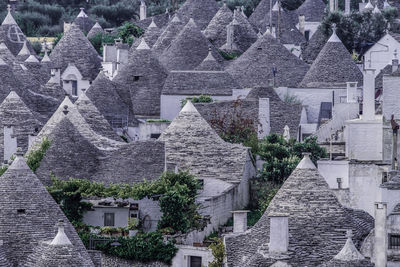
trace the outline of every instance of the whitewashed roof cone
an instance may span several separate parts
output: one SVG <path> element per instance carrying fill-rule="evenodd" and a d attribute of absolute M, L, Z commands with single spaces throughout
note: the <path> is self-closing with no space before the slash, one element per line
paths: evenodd
<path fill-rule="evenodd" d="M 87 18 L 88 17 L 86 13 L 84 12 L 84 8 L 80 8 L 80 12 L 77 17 Z"/>
<path fill-rule="evenodd" d="M 39 61 L 34 55 L 30 55 L 25 61 L 26 62 L 30 62 L 39 63 Z"/>
<path fill-rule="evenodd" d="M 181 22 L 181 21 L 177 15 L 176 14 L 172 17 L 174 18 L 170 21 L 173 22 Z"/>
<path fill-rule="evenodd" d="M 99 21 L 96 21 L 95 26 L 94 24 L 93 28 L 101 28 L 102 29 L 101 25 L 97 22 Z"/>
<path fill-rule="evenodd" d="M 17 24 L 11 13 L 11 7 L 9 4 L 7 8 L 8 10 L 8 12 L 5 18 L 2 23 L 2 25 L 15 25 Z"/>
<path fill-rule="evenodd" d="M 316 167 L 312 161 L 311 161 L 310 157 L 311 153 L 303 153 L 303 158 L 297 166 L 296 169 L 316 169 Z"/>
<path fill-rule="evenodd" d="M 41 61 L 42 62 L 51 62 L 51 60 L 49 56 L 48 57 L 48 52 L 46 48 L 45 53 L 45 54 Z"/>
<path fill-rule="evenodd" d="M 385 8 L 389 8 L 392 6 L 386 1 L 388 0 L 385 0 L 383 7 L 385 10 Z"/>
<path fill-rule="evenodd" d="M 149 47 L 144 39 L 145 38 L 142 38 L 140 43 L 138 47 L 135 49 L 140 50 L 150 50 L 150 47 Z"/>
<path fill-rule="evenodd" d="M 31 55 L 30 51 L 27 46 L 27 40 L 25 40 L 22 48 L 18 54 L 19 56 L 24 55 Z"/>
<path fill-rule="evenodd" d="M 181 112 L 194 113 L 198 113 L 197 109 L 194 106 L 190 100 L 187 100 L 187 102 L 183 108 L 182 108 Z"/>
<path fill-rule="evenodd" d="M 334 259 L 344 261 L 358 261 L 363 260 L 365 259 L 363 255 L 358 251 L 354 244 L 352 240 L 352 231 L 348 229 L 347 234 L 347 238 L 348 238 L 343 248 L 334 258 Z"/>
<path fill-rule="evenodd" d="M 279 11 L 280 5 L 278 0 L 274 5 L 272 9 L 272 11 L 277 11 L 275 12 Z"/>
<path fill-rule="evenodd" d="M 154 18 L 152 18 L 152 21 L 148 28 L 157 28 L 158 27 L 154 21 Z"/>
<path fill-rule="evenodd" d="M 374 8 L 374 7 L 371 2 L 370 0 L 369 0 L 367 4 L 364 9 L 367 10 L 373 10 Z"/>
<path fill-rule="evenodd" d="M 332 27 L 333 32 L 330 38 L 329 38 L 328 42 L 341 42 L 341 41 L 337 35 L 336 32 L 336 26 L 335 23 Z"/>
<path fill-rule="evenodd" d="M 51 245 L 72 245 L 72 244 L 69 239 L 65 233 L 64 228 L 64 222 L 63 220 L 59 220 L 58 225 L 58 232 L 55 238 L 54 238 L 50 244 Z"/>
<path fill-rule="evenodd" d="M 379 8 L 378 9 L 378 5 L 376 5 L 373 11 L 372 12 L 372 13 L 377 14 L 381 14 L 381 12 Z"/>

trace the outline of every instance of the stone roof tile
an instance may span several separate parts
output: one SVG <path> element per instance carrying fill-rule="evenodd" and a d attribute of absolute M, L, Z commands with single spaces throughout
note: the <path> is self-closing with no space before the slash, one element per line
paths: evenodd
<path fill-rule="evenodd" d="M 325 13 L 326 8 L 326 4 L 321 0 L 306 0 L 296 11 L 297 16 L 304 15 L 305 17 L 306 22 L 321 22 Z"/>
<path fill-rule="evenodd" d="M 210 42 L 217 47 L 220 47 L 226 43 L 227 35 L 227 26 L 232 22 L 233 18 L 233 13 L 227 6 L 225 2 L 224 4 L 215 15 L 212 19 L 203 33 Z"/>
<path fill-rule="evenodd" d="M 182 20 L 184 24 L 188 23 L 190 19 L 193 19 L 200 29 L 203 30 L 205 29 L 211 20 L 218 11 L 219 9 L 217 2 L 214 0 L 187 0 L 177 12 L 178 16 Z"/>
<path fill-rule="evenodd" d="M 154 53 L 158 55 L 161 55 L 167 47 L 169 47 L 172 42 L 182 29 L 183 29 L 184 25 L 178 17 L 177 15 L 174 15 L 173 19 L 170 21 L 155 43 L 152 48 Z"/>

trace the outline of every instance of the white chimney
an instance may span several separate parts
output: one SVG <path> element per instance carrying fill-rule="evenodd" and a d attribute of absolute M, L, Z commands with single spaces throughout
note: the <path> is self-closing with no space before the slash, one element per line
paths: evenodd
<path fill-rule="evenodd" d="M 347 103 L 356 103 L 357 101 L 357 88 L 358 82 L 347 82 Z"/>
<path fill-rule="evenodd" d="M 304 15 L 300 15 L 299 18 L 299 30 L 304 37 L 305 34 L 305 17 Z"/>
<path fill-rule="evenodd" d="M 289 241 L 288 218 L 288 216 L 284 215 L 269 215 L 270 221 L 270 232 L 269 253 L 272 254 L 276 254 L 285 253 L 288 251 Z"/>
<path fill-rule="evenodd" d="M 270 103 L 269 98 L 259 98 L 259 107 L 258 112 L 259 110 L 258 119 L 259 120 L 258 127 L 258 137 L 262 139 L 263 138 L 269 135 L 271 127 L 270 126 Z"/>
<path fill-rule="evenodd" d="M 233 215 L 233 233 L 242 233 L 246 231 L 247 229 L 247 213 L 250 211 L 246 210 L 240 210 L 236 211 L 232 211 Z"/>
<path fill-rule="evenodd" d="M 52 68 L 51 71 L 51 76 L 49 82 L 49 83 L 56 84 L 60 85 L 61 83 L 61 69 L 57 68 Z"/>
<path fill-rule="evenodd" d="M 145 0 L 141 0 L 140 11 L 140 20 L 143 20 L 147 18 L 147 7 L 145 2 L 143 1 Z"/>
<path fill-rule="evenodd" d="M 14 135 L 14 131 L 12 126 L 5 126 L 3 130 L 4 132 L 4 157 L 3 162 L 8 162 L 13 154 L 17 151 L 17 139 Z"/>
<path fill-rule="evenodd" d="M 374 245 L 375 255 L 375 267 L 387 267 L 387 255 L 386 251 L 387 245 L 386 220 L 387 214 L 387 203 L 377 202 L 375 205 L 375 241 Z"/>
<path fill-rule="evenodd" d="M 392 61 L 392 73 L 396 72 L 398 70 L 399 66 L 399 60 L 396 58 L 395 57 Z"/>
<path fill-rule="evenodd" d="M 375 120 L 375 69 L 366 69 L 364 70 L 363 91 L 363 114 L 362 119 L 368 121 Z"/>
<path fill-rule="evenodd" d="M 338 0 L 329 0 L 330 13 L 331 12 L 333 12 L 338 10 Z"/>
<path fill-rule="evenodd" d="M 345 0 L 345 13 L 346 15 L 350 15 L 351 11 L 350 0 Z"/>

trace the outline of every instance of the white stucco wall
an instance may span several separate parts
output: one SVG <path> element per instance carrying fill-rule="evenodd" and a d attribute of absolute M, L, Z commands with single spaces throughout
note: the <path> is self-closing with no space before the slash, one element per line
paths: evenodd
<path fill-rule="evenodd" d="M 261 139 L 269 135 L 271 129 L 270 118 L 270 103 L 269 98 L 259 98 L 259 106 L 258 123 L 259 121 L 258 128 L 258 138 Z"/>
<path fill-rule="evenodd" d="M 82 90 L 87 90 L 90 86 L 90 81 L 86 80 L 83 80 L 83 78 L 80 72 L 77 67 L 73 64 L 70 64 L 61 75 L 63 89 L 70 95 L 72 95 L 72 83 L 70 80 L 71 77 L 75 77 L 77 81 L 78 97 L 82 94 Z"/>
<path fill-rule="evenodd" d="M 351 120 L 346 122 L 345 134 L 346 146 L 346 156 L 348 159 L 367 160 L 382 160 L 383 156 L 383 145 L 382 147 L 383 133 L 382 122 L 377 116 L 377 120 L 373 121 L 365 121 L 361 119 Z"/>
<path fill-rule="evenodd" d="M 344 101 L 347 95 L 347 88 L 325 89 L 327 88 L 286 88 L 282 87 L 276 89 L 277 92 L 282 99 L 284 98 L 285 94 L 298 96 L 297 97 L 306 108 L 307 113 L 308 123 L 317 123 L 319 115 L 321 102 L 332 102 L 333 98 L 333 91 L 334 93 L 334 103 L 340 103 L 341 99 Z"/>
<path fill-rule="evenodd" d="M 181 245 L 178 245 L 179 250 L 173 259 L 172 263 L 172 267 L 190 267 L 190 256 L 197 256 L 202 258 L 202 263 L 201 261 L 202 266 L 206 267 L 210 264 L 209 263 L 213 261 L 214 257 L 212 256 L 212 252 L 210 249 L 203 247 L 197 247 Z"/>
<path fill-rule="evenodd" d="M 128 127 L 128 133 L 131 138 L 136 141 L 139 140 L 147 140 L 151 139 L 151 135 L 154 134 L 160 134 L 169 126 L 170 122 L 148 122 L 144 121 L 144 122 L 139 123 L 138 127 Z"/>
<path fill-rule="evenodd" d="M 395 119 L 400 119 L 400 107 L 399 103 L 400 95 L 400 77 L 392 76 L 384 76 L 383 79 L 383 107 L 382 111 L 385 119 L 390 121 L 392 113 L 395 117 Z"/>
<path fill-rule="evenodd" d="M 93 210 L 86 212 L 83 217 L 83 222 L 88 225 L 96 226 L 100 226 L 103 227 L 104 225 L 104 213 L 114 213 L 114 223 L 115 223 L 114 227 L 125 227 L 128 225 L 129 213 L 129 208 L 114 208 L 110 207 L 108 208 L 96 208 Z"/>
<path fill-rule="evenodd" d="M 12 135 L 14 134 L 13 127 L 4 127 L 3 132 L 4 130 L 4 138 L 3 142 L 4 146 L 4 155 L 3 162 L 8 162 L 13 154 L 16 153 L 17 149 L 17 138 Z"/>
<path fill-rule="evenodd" d="M 364 54 L 366 65 L 366 67 L 371 68 L 376 70 L 375 75 L 378 75 L 381 70 L 387 65 L 391 62 L 394 57 L 395 49 L 399 54 L 400 50 L 400 43 L 396 41 L 393 37 L 387 34 L 383 37 Z"/>
<path fill-rule="evenodd" d="M 337 160 L 333 161 L 327 160 L 321 160 L 319 161 L 318 162 L 318 169 L 320 173 L 325 179 L 331 189 L 337 189 L 338 187 L 337 178 L 341 178 L 342 180 L 342 189 L 350 188 L 349 187 L 349 161 L 345 160 Z"/>
<path fill-rule="evenodd" d="M 284 44 L 285 47 L 293 54 L 297 57 L 299 57 L 301 53 L 301 47 L 297 45 L 291 44 Z"/>

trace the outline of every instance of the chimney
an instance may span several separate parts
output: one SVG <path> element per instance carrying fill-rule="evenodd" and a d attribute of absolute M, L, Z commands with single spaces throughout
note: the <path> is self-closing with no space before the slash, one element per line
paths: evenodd
<path fill-rule="evenodd" d="M 387 242 L 386 224 L 387 210 L 387 203 L 377 202 L 375 205 L 375 241 L 374 245 L 375 255 L 375 267 L 387 267 L 387 255 L 386 250 L 388 245 Z"/>
<path fill-rule="evenodd" d="M 357 88 L 358 82 L 347 82 L 347 103 L 356 103 L 357 101 Z"/>
<path fill-rule="evenodd" d="M 345 0 L 345 13 L 346 15 L 350 15 L 351 11 L 351 9 L 350 0 Z"/>
<path fill-rule="evenodd" d="M 258 137 L 261 139 L 269 135 L 271 129 L 270 124 L 270 102 L 269 98 L 259 98 L 259 104 L 258 102 L 259 107 L 259 111 L 258 118 L 259 121 L 258 126 Z"/>
<path fill-rule="evenodd" d="M 140 20 L 143 20 L 147 18 L 147 8 L 146 4 L 144 0 L 141 0 L 140 11 Z"/>
<path fill-rule="evenodd" d="M 3 150 L 4 155 L 3 162 L 8 162 L 13 154 L 17 151 L 17 139 L 14 135 L 14 130 L 12 126 L 4 126 L 3 132 L 4 144 L 4 152 Z"/>
<path fill-rule="evenodd" d="M 305 16 L 303 15 L 299 15 L 299 30 L 304 37 L 305 34 Z"/>
<path fill-rule="evenodd" d="M 337 0 L 329 0 L 329 2 L 330 12 L 334 12 L 337 11 L 337 7 L 338 5 Z"/>
<path fill-rule="evenodd" d="M 364 0 L 362 0 L 362 3 L 359 3 L 359 12 L 363 12 L 365 8 L 365 6 L 368 4 L 364 2 L 366 1 Z"/>
<path fill-rule="evenodd" d="M 63 30 L 64 28 L 64 33 L 65 33 L 70 29 L 71 25 L 71 23 L 64 22 L 64 26 Z"/>
<path fill-rule="evenodd" d="M 395 50 L 394 54 L 394 58 L 392 60 L 392 73 L 396 72 L 398 70 L 399 66 L 399 61 L 397 57 L 397 50 Z"/>
<path fill-rule="evenodd" d="M 363 115 L 362 117 L 364 121 L 376 120 L 375 119 L 375 69 L 364 69 L 363 91 Z"/>
<path fill-rule="evenodd" d="M 269 253 L 272 254 L 276 254 L 285 253 L 288 251 L 289 241 L 288 219 L 288 215 L 271 215 L 271 213 L 268 217 L 270 218 L 270 232 Z"/>
<path fill-rule="evenodd" d="M 247 229 L 247 213 L 250 211 L 246 210 L 239 210 L 238 211 L 234 211 L 230 212 L 233 213 L 233 233 L 242 233 L 246 231 Z"/>
<path fill-rule="evenodd" d="M 236 51 L 239 49 L 235 41 L 235 31 L 236 33 L 240 25 L 236 19 L 236 13 L 237 11 L 235 9 L 234 13 L 234 17 L 232 21 L 227 27 L 227 49 L 232 51 Z"/>
<path fill-rule="evenodd" d="M 61 69 L 57 68 L 52 68 L 51 71 L 51 77 L 49 81 L 51 83 L 60 85 L 61 83 Z"/>

